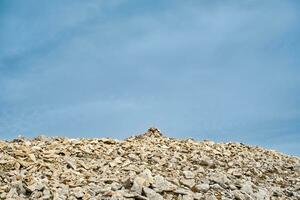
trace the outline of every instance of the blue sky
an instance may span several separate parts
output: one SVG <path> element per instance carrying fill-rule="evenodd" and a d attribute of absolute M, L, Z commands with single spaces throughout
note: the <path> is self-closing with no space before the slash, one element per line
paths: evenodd
<path fill-rule="evenodd" d="M 149 126 L 156 126 L 172 137 L 204 139 L 219 141 L 237 141 L 254 145 L 258 145 L 296 155 L 300 155 L 300 24 L 300 4 L 296 1 L 214 1 L 210 0 L 172 1 L 163 0 L 157 1 L 123 0 L 108 1 L 100 0 L 53 0 L 49 1 L 31 0 L 0 0 L 0 139 L 11 139 L 20 134 L 30 137 L 40 134 L 74 137 L 105 137 L 124 138 L 132 134 L 144 132 Z"/>

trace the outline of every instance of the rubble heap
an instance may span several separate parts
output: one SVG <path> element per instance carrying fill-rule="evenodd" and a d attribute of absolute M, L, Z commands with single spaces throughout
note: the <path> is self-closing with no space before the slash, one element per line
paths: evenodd
<path fill-rule="evenodd" d="M 0 140 L 0 199 L 52 199 L 56 200 L 73 199 L 132 200 L 136 199 L 145 200 L 194 200 L 214 200 L 229 199 L 247 200 L 256 199 L 260 200 L 275 199 L 300 199 L 300 157 L 294 157 L 257 147 L 252 147 L 239 143 L 216 143 L 209 141 L 179 140 L 163 136 L 158 129 L 150 128 L 145 134 L 128 138 L 122 141 L 107 138 L 95 139 L 77 139 L 38 137 L 31 140 L 21 138 L 8 142 Z"/>

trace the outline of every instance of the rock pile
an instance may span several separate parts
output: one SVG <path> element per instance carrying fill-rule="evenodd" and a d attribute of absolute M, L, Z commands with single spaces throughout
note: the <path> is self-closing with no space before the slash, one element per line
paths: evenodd
<path fill-rule="evenodd" d="M 203 200 L 226 200 L 235 199 L 239 200 L 300 199 L 300 159 L 258 147 L 252 147 L 239 143 L 215 143 L 211 141 L 198 142 L 191 139 L 185 140 L 179 140 L 163 136 L 158 129 L 150 128 L 145 134 L 128 138 L 122 141 L 105 138 L 99 139 L 72 139 L 39 137 L 29 140 L 22 138 L 16 139 L 10 142 L 0 141 L 0 199 L 52 199 L 56 200 L 73 199 L 132 200 L 136 199 L 145 200 Z"/>

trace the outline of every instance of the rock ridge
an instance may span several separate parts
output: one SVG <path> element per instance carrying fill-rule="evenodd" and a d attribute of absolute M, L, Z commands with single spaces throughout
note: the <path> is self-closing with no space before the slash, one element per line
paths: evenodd
<path fill-rule="evenodd" d="M 48 199 L 61 200 L 68 199 L 133 200 L 137 199 L 148 200 L 227 200 L 234 199 L 239 200 L 300 199 L 300 157 L 290 156 L 274 151 L 233 142 L 225 143 L 217 143 L 210 141 L 180 140 L 163 135 L 159 129 L 152 127 L 146 133 L 123 140 L 116 140 L 109 138 L 81 139 L 71 139 L 59 137 L 50 137 L 40 136 L 33 139 L 19 138 L 12 141 L 0 141 L 0 199 Z"/>

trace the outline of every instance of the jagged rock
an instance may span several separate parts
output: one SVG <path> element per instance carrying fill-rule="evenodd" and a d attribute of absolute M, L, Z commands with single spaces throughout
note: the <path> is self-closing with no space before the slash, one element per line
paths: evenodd
<path fill-rule="evenodd" d="M 201 193 L 195 193 L 194 192 L 193 197 L 195 200 L 199 200 L 203 199 L 203 194 Z"/>
<path fill-rule="evenodd" d="M 183 171 L 183 174 L 186 179 L 192 179 L 196 176 L 195 175 L 193 172 L 189 171 Z"/>
<path fill-rule="evenodd" d="M 205 156 L 204 155 L 201 159 L 200 157 L 199 164 L 201 165 L 210 167 L 214 165 L 214 163 L 209 157 Z"/>
<path fill-rule="evenodd" d="M 294 171 L 300 174 L 300 164 L 296 164 L 293 168 Z"/>
<path fill-rule="evenodd" d="M 172 191 L 176 189 L 177 187 L 173 184 L 168 181 L 163 177 L 159 175 L 156 175 L 154 178 L 154 182 L 152 186 L 154 187 L 155 191 L 159 192 L 168 191 Z"/>
<path fill-rule="evenodd" d="M 142 192 L 142 188 L 145 186 L 147 186 L 148 188 L 149 184 L 146 179 L 145 179 L 141 177 L 136 177 L 133 182 L 133 186 L 132 186 L 131 190 L 137 192 L 135 193 L 141 194 Z"/>
<path fill-rule="evenodd" d="M 194 200 L 194 196 L 192 195 L 183 195 L 182 198 L 182 200 Z"/>
<path fill-rule="evenodd" d="M 218 200 L 215 195 L 211 194 L 207 194 L 209 195 L 205 195 L 205 200 Z"/>
<path fill-rule="evenodd" d="M 140 177 L 144 178 L 149 184 L 152 184 L 154 181 L 154 179 L 150 170 L 149 169 L 145 169 L 140 175 Z"/>
<path fill-rule="evenodd" d="M 73 192 L 75 197 L 77 198 L 81 198 L 85 195 L 84 194 L 81 188 L 78 187 L 74 189 Z"/>
<path fill-rule="evenodd" d="M 149 169 L 145 169 L 141 174 L 138 175 L 140 176 L 135 177 L 135 179 L 133 181 L 133 185 L 131 189 L 133 191 L 138 192 L 136 193 L 140 194 L 142 193 L 142 189 L 145 185 L 147 187 L 154 182 L 154 180 L 152 176 L 151 171 Z"/>
<path fill-rule="evenodd" d="M 163 197 L 159 194 L 157 193 L 153 190 L 147 187 L 144 187 L 143 190 L 146 196 L 149 200 L 163 200 Z"/>
<path fill-rule="evenodd" d="M 269 200 L 270 198 L 270 197 L 267 190 L 263 188 L 260 188 L 257 193 L 254 194 L 256 195 L 254 195 L 257 200 Z"/>
<path fill-rule="evenodd" d="M 245 199 L 244 195 L 241 191 L 236 190 L 232 192 L 234 193 L 233 194 L 235 198 L 235 199 L 240 200 L 244 200 Z"/>
<path fill-rule="evenodd" d="M 180 178 L 180 183 L 183 185 L 188 187 L 191 188 L 195 185 L 195 180 L 194 179 L 190 179 L 182 178 L 181 180 Z"/>
<path fill-rule="evenodd" d="M 187 195 L 191 194 L 191 191 L 187 189 L 181 188 L 179 188 L 175 190 L 174 193 L 183 195 Z"/>
<path fill-rule="evenodd" d="M 242 191 L 250 195 L 254 194 L 253 193 L 252 183 L 249 181 L 245 182 L 242 186 L 241 191 Z"/>
<path fill-rule="evenodd" d="M 210 187 L 209 184 L 202 183 L 204 184 L 200 184 L 195 186 L 195 190 L 198 192 L 204 192 L 204 193 L 208 191 Z"/>
<path fill-rule="evenodd" d="M 114 182 L 110 185 L 111 189 L 111 190 L 115 191 L 119 190 L 123 187 L 122 184 L 115 182 Z"/>

